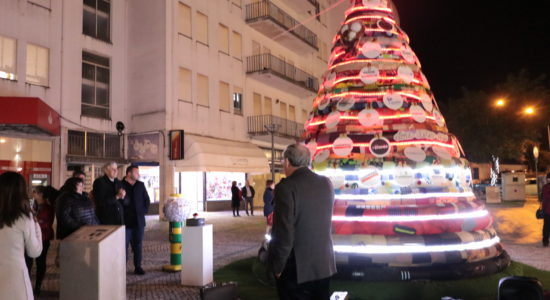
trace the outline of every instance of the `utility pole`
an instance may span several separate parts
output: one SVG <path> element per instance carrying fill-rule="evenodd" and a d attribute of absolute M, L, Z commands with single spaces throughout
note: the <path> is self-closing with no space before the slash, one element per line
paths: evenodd
<path fill-rule="evenodd" d="M 266 129 L 271 135 L 271 180 L 275 181 L 275 165 L 274 167 L 275 160 L 275 156 L 274 139 L 274 135 L 277 130 L 280 126 L 281 125 L 277 124 L 272 123 L 264 126 Z"/>

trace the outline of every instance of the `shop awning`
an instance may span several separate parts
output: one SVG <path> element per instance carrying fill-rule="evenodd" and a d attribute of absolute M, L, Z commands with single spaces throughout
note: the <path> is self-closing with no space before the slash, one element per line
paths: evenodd
<path fill-rule="evenodd" d="M 211 171 L 236 172 L 257 173 L 269 173 L 269 163 L 264 153 L 259 147 L 247 142 L 238 142 L 186 134 L 185 139 L 184 154 L 185 160 L 177 161 L 175 169 L 177 172 L 196 171 L 210 172 Z"/>
<path fill-rule="evenodd" d="M 39 98 L 33 97 L 0 97 L 0 132 L 5 131 L 18 132 L 30 134 L 42 134 L 56 136 L 60 136 L 60 115 L 43 101 Z"/>

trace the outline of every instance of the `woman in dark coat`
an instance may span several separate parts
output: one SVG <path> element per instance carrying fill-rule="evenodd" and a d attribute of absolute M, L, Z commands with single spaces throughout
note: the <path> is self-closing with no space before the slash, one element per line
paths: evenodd
<path fill-rule="evenodd" d="M 234 217 L 240 217 L 239 213 L 241 197 L 240 190 L 237 186 L 237 183 L 238 182 L 234 181 L 232 182 L 231 191 L 232 194 L 231 203 Z"/>
<path fill-rule="evenodd" d="M 55 215 L 54 202 L 57 197 L 57 190 L 50 186 L 37 186 L 33 191 L 33 196 L 35 203 L 33 210 L 34 211 L 42 233 L 42 251 L 39 257 L 36 258 L 36 278 L 34 292 L 35 296 L 40 294 L 41 286 L 43 280 L 46 272 L 46 260 L 51 241 L 54 237 L 53 224 Z M 26 262 L 30 275 L 34 260 L 34 259 L 26 255 L 25 256 Z"/>
<path fill-rule="evenodd" d="M 83 194 L 83 181 L 79 178 L 69 178 L 65 183 L 63 190 L 66 190 L 59 197 L 57 201 L 56 213 L 57 221 L 58 221 L 57 234 L 58 239 L 63 239 L 68 236 L 81 227 L 87 225 L 98 225 L 99 223 L 97 216 L 96 217 L 94 206 L 92 202 L 87 196 Z"/>

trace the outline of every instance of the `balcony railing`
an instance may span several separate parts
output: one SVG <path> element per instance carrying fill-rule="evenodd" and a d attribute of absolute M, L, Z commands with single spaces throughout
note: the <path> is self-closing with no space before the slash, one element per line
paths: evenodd
<path fill-rule="evenodd" d="M 261 54 L 247 57 L 247 73 L 264 72 L 269 72 L 315 93 L 318 91 L 319 86 L 317 78 L 310 74 L 270 54 Z"/>
<path fill-rule="evenodd" d="M 69 130 L 68 135 L 68 150 L 67 155 L 72 156 L 93 158 L 116 159 L 118 160 L 123 158 L 121 146 L 121 137 L 117 135 Z"/>
<path fill-rule="evenodd" d="M 318 50 L 317 35 L 302 25 L 298 26 L 300 23 L 289 15 L 284 11 L 272 3 L 268 0 L 249 4 L 246 7 L 246 22 L 249 23 L 258 21 L 264 19 L 269 19 L 277 24 L 287 30 L 291 30 L 290 33 L 316 49 Z M 307 0 L 311 2 L 316 0 Z"/>
<path fill-rule="evenodd" d="M 272 124 L 276 125 L 275 135 L 290 138 L 294 138 L 296 139 L 301 138 L 304 132 L 304 128 L 303 124 L 271 115 L 260 115 L 256 116 L 248 116 L 248 133 L 251 135 L 266 135 L 270 134 L 266 127 Z"/>

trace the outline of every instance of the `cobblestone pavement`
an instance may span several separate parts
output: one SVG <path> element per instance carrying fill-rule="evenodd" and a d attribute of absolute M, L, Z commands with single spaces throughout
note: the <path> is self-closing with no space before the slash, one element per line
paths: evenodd
<path fill-rule="evenodd" d="M 168 273 L 161 271 L 162 266 L 169 263 L 168 223 L 158 221 L 158 216 L 149 216 L 144 243 L 144 253 L 143 266 L 147 274 L 143 276 L 137 276 L 133 274 L 133 266 L 129 262 L 127 277 L 127 293 L 128 299 L 198 299 L 198 289 L 180 286 L 180 273 Z M 506 250 L 514 260 L 534 266 L 541 269 L 550 271 L 549 248 L 541 248 L 541 238 L 542 220 L 536 220 L 534 216 L 539 203 L 533 198 L 528 198 L 526 202 L 518 202 L 488 205 L 489 210 L 495 218 L 495 224 Z M 245 215 L 238 218 L 232 217 L 231 212 L 215 212 L 203 214 L 207 222 L 214 225 L 214 269 L 216 270 L 234 261 L 252 256 L 256 254 L 265 231 L 265 218 L 261 216 L 248 217 Z M 57 299 L 59 287 L 59 269 L 53 264 L 58 243 L 54 243 L 48 255 L 48 270 L 40 299 Z"/>
<path fill-rule="evenodd" d="M 133 275 L 133 267 L 131 256 L 127 268 L 127 299 L 198 299 L 200 291 L 196 288 L 183 287 L 180 283 L 180 273 L 168 273 L 161 270 L 162 266 L 169 263 L 168 222 L 158 222 L 158 216 L 148 216 L 147 225 L 143 248 L 143 268 L 147 273 L 143 276 Z M 265 218 L 261 216 L 248 217 L 242 214 L 237 218 L 232 217 L 232 212 L 213 212 L 204 214 L 208 224 L 213 224 L 214 236 L 214 266 L 215 270 L 237 260 L 250 257 L 256 254 L 265 231 Z M 43 283 L 42 292 L 38 299 L 59 299 L 59 270 L 54 264 L 58 243 L 54 242 L 48 253 L 48 265 L 46 277 Z"/>

